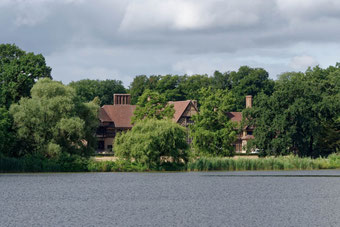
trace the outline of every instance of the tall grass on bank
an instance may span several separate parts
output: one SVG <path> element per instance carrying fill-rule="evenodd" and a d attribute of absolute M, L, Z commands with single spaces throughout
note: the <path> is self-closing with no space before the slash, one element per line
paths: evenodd
<path fill-rule="evenodd" d="M 44 157 L 32 156 L 28 156 L 20 158 L 5 157 L 0 155 L 0 173 L 18 173 L 23 172 L 21 173 L 28 172 L 81 172 L 88 171 L 88 166 L 89 160 L 85 158 L 77 156 L 64 156 L 57 160 L 42 158 Z"/>
<path fill-rule="evenodd" d="M 327 169 L 331 169 L 340 168 L 340 154 L 334 154 L 326 158 L 319 158 L 315 159 L 309 158 L 300 158 L 296 156 L 287 156 L 273 157 L 253 159 L 241 158 L 237 159 L 229 158 L 200 158 L 192 161 L 187 164 L 187 171 L 204 171 L 219 170 L 234 171 L 257 170 L 308 170 Z"/>
<path fill-rule="evenodd" d="M 63 157 L 58 160 L 50 160 L 39 157 L 30 156 L 18 159 L 0 156 L 0 173 L 29 172 L 133 172 L 156 171 L 214 171 L 218 170 L 225 171 L 263 170 L 306 170 L 329 169 L 340 169 L 340 154 L 333 154 L 325 158 L 319 158 L 315 159 L 309 158 L 300 158 L 296 156 L 291 156 L 273 157 L 253 159 L 243 158 L 236 159 L 230 158 L 201 158 L 195 159 L 186 164 L 182 163 L 177 163 L 165 162 L 160 165 L 149 168 L 140 164 L 123 160 L 109 161 L 97 161 L 93 159 L 88 159 L 77 156 L 69 156 Z"/>

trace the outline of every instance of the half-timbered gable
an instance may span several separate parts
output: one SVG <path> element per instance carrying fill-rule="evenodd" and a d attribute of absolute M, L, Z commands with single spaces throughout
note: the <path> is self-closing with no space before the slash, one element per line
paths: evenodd
<path fill-rule="evenodd" d="M 136 105 L 130 105 L 130 94 L 114 94 L 114 101 L 113 105 L 104 105 L 100 110 L 99 115 L 100 125 L 97 130 L 98 149 L 96 150 L 99 152 L 112 152 L 113 142 L 115 137 L 117 133 L 131 129 L 133 126 L 131 123 L 131 118 L 136 108 Z M 182 125 L 186 127 L 191 123 L 191 116 L 198 113 L 196 101 L 186 100 L 188 101 L 183 101 L 169 102 L 169 104 L 173 104 L 175 111 L 173 121 Z"/>

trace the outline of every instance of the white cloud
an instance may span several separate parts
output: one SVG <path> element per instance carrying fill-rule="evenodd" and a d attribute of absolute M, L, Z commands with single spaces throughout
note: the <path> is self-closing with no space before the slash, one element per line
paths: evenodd
<path fill-rule="evenodd" d="M 304 71 L 305 70 L 309 67 L 312 67 L 317 65 L 318 63 L 316 59 L 311 56 L 304 55 L 302 56 L 296 56 L 291 59 L 290 66 L 292 68 L 295 70 L 300 70 Z"/>
<path fill-rule="evenodd" d="M 247 26 L 255 24 L 259 21 L 259 16 L 258 12 L 262 10 L 261 2 L 247 1 L 238 2 L 240 1 L 231 0 L 226 2 L 222 2 L 218 0 L 205 1 L 193 0 L 171 0 L 167 1 L 151 0 L 146 0 L 144 1 L 131 1 L 126 8 L 125 14 L 120 27 L 121 31 L 129 32 L 134 31 L 146 31 L 154 29 L 159 29 L 164 30 L 168 29 L 175 30 L 193 30 L 206 29 L 215 27 L 236 26 Z"/>

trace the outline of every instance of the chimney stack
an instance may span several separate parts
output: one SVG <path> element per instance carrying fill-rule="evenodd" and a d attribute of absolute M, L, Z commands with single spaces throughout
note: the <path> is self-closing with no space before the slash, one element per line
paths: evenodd
<path fill-rule="evenodd" d="M 252 95 L 247 95 L 246 98 L 246 108 L 252 108 Z"/>
<path fill-rule="evenodd" d="M 130 105 L 130 94 L 114 94 L 113 105 Z"/>

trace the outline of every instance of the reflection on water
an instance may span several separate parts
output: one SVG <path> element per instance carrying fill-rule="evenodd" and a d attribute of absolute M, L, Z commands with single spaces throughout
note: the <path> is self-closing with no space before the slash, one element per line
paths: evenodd
<path fill-rule="evenodd" d="M 340 171 L 297 171 L 267 172 L 263 171 L 253 172 L 193 172 L 171 173 L 96 173 L 52 174 L 0 174 L 0 226 L 313 226 L 340 226 Z"/>

